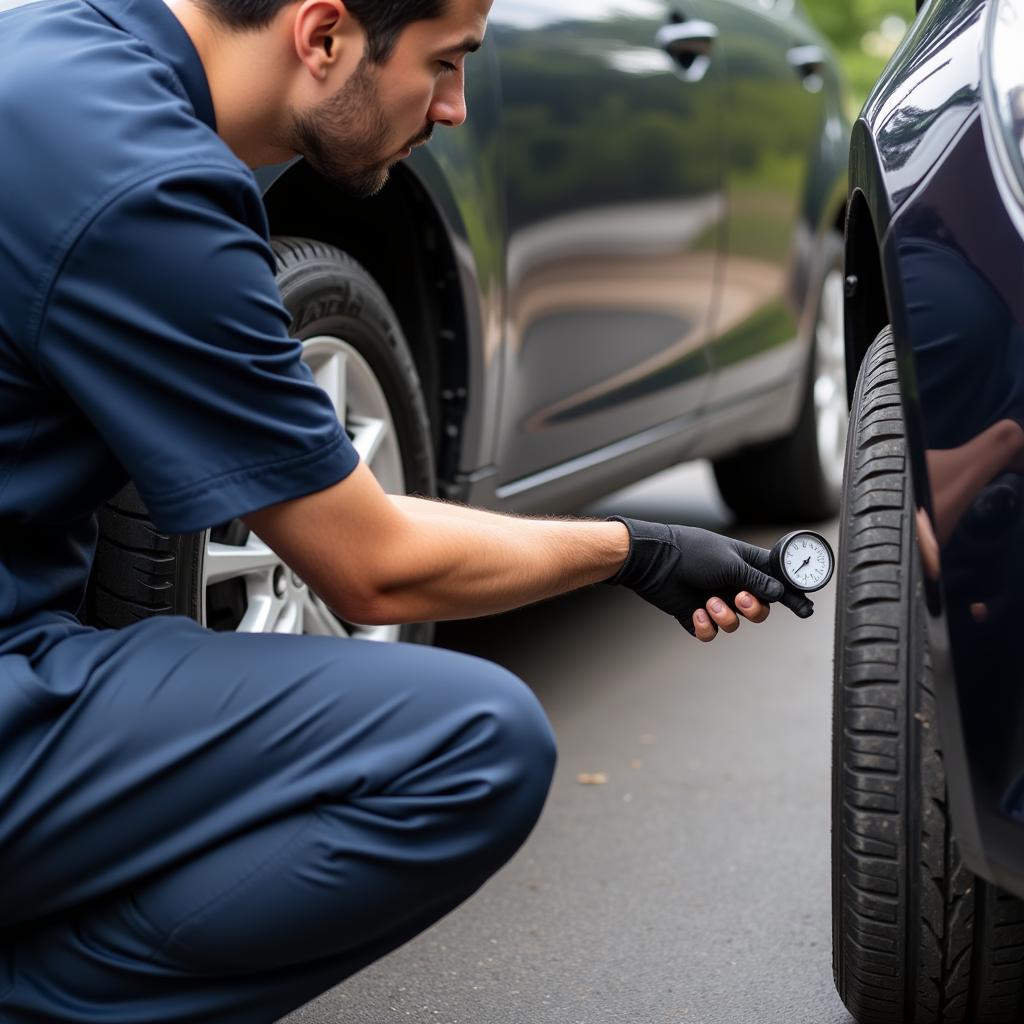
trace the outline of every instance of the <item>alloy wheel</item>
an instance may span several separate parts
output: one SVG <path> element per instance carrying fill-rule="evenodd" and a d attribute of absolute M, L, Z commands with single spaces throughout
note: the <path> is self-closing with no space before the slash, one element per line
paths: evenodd
<path fill-rule="evenodd" d="M 203 541 L 204 560 L 201 591 L 201 622 L 214 628 L 253 632 L 332 635 L 379 641 L 398 640 L 399 625 L 367 626 L 341 621 L 315 593 L 255 534 L 237 520 L 205 533 Z M 340 338 L 322 334 L 305 341 L 303 357 L 319 386 L 327 393 L 354 447 L 387 493 L 404 494 L 406 485 L 399 439 L 384 390 L 370 364 L 352 345 Z"/>
<path fill-rule="evenodd" d="M 824 478 L 830 490 L 839 491 L 842 481 L 849 416 L 847 405 L 844 336 L 844 285 L 842 271 L 835 269 L 828 273 L 823 284 L 820 309 L 815 331 L 815 378 L 813 386 L 814 413 L 818 453 Z"/>

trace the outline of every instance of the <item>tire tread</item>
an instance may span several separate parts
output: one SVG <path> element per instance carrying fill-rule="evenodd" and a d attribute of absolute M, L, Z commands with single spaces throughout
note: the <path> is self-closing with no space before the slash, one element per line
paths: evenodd
<path fill-rule="evenodd" d="M 891 333 L 887 331 L 869 349 L 856 387 L 847 455 L 847 478 L 841 527 L 836 636 L 836 689 L 834 719 L 833 862 L 834 974 L 839 994 L 859 1024 L 1019 1024 L 1024 1018 L 1024 903 L 971 874 L 959 854 L 948 811 L 930 661 L 923 624 L 916 612 L 918 581 L 901 400 Z"/>

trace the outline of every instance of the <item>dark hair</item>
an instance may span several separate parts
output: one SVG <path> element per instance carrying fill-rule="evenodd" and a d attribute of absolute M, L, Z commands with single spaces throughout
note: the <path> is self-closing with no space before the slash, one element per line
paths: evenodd
<path fill-rule="evenodd" d="M 390 57 L 399 36 L 405 27 L 412 22 L 439 17 L 444 13 L 448 0 L 345 0 L 346 9 L 358 20 L 367 38 L 365 58 L 375 63 L 383 63 Z M 267 26 L 283 7 L 297 0 L 198 0 L 200 6 L 224 26 L 236 30 L 254 30 Z"/>

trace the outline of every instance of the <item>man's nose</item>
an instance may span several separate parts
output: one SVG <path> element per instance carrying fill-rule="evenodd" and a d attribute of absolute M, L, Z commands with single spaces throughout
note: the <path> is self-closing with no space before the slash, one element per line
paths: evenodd
<path fill-rule="evenodd" d="M 443 83 L 435 95 L 429 113 L 430 120 L 434 123 L 454 127 L 459 126 L 465 122 L 467 114 L 463 78 L 461 73 L 455 82 L 450 83 Z"/>

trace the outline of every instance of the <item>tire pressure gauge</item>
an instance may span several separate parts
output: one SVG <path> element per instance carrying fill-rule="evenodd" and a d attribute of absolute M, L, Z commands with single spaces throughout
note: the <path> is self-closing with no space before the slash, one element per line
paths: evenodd
<path fill-rule="evenodd" d="M 770 554 L 773 574 L 789 588 L 807 593 L 822 589 L 832 578 L 835 560 L 833 552 L 827 540 L 817 533 L 802 530 L 787 534 L 778 540 L 773 547 Z"/>

